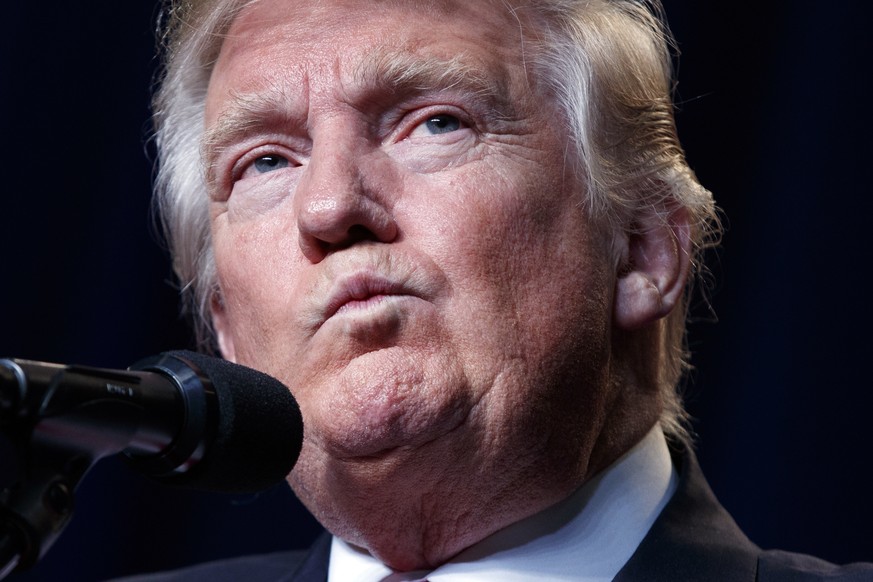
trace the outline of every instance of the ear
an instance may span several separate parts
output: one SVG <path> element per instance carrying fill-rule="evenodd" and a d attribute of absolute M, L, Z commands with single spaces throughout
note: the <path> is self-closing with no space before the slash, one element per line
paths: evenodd
<path fill-rule="evenodd" d="M 628 236 L 618 274 L 614 307 L 615 324 L 619 327 L 626 330 L 637 329 L 666 316 L 677 306 L 683 295 L 691 263 L 691 231 L 686 208 L 677 207 L 666 216 L 659 214 L 655 208 L 635 223 L 637 228 Z"/>
<path fill-rule="evenodd" d="M 210 310 L 212 322 L 221 355 L 226 359 L 232 362 L 236 362 L 233 335 L 230 330 L 230 325 L 223 300 L 219 292 L 215 292 L 210 303 Z"/>

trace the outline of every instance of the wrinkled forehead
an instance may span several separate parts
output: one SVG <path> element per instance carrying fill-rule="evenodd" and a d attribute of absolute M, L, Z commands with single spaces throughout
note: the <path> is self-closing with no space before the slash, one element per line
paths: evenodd
<path fill-rule="evenodd" d="M 214 0 L 214 11 L 233 17 L 231 27 L 238 29 L 248 26 L 260 27 L 269 26 L 271 22 L 292 18 L 299 23 L 302 31 L 307 29 L 319 33 L 329 33 L 331 25 L 342 21 L 342 17 L 361 12 L 369 14 L 372 20 L 392 14 L 420 14 L 437 23 L 444 19 L 474 16 L 475 20 L 467 23 L 481 29 L 495 23 L 500 24 L 504 20 L 515 21 L 516 25 L 528 14 L 533 12 L 527 0 Z"/>
<path fill-rule="evenodd" d="M 231 59 L 238 51 L 275 46 L 294 41 L 299 46 L 317 46 L 321 49 L 336 50 L 341 46 L 379 40 L 383 44 L 410 48 L 430 44 L 441 35 L 447 36 L 446 40 L 473 37 L 496 48 L 523 50 L 522 39 L 530 25 L 523 16 L 526 12 L 508 0 L 253 0 L 245 3 L 233 19 L 220 48 L 221 60 Z M 519 42 L 508 42 L 512 38 Z"/>
<path fill-rule="evenodd" d="M 472 86 L 480 85 L 485 91 L 494 88 L 513 94 L 514 99 L 523 98 L 529 91 L 524 89 L 531 79 L 526 61 L 531 45 L 528 40 L 530 25 L 521 18 L 516 7 L 503 0 L 257 0 L 245 6 L 234 19 L 225 35 L 214 69 L 207 109 L 214 109 L 214 86 L 230 87 L 239 94 L 255 94 L 270 90 L 278 84 L 308 83 L 313 76 L 333 76 L 337 83 L 351 86 L 384 77 L 404 88 L 414 79 L 437 78 L 444 85 L 463 78 Z"/>

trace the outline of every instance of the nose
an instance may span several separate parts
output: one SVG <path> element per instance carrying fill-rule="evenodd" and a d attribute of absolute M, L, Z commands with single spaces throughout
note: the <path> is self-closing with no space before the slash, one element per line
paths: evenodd
<path fill-rule="evenodd" d="M 331 253 L 363 241 L 391 242 L 397 237 L 398 229 L 388 202 L 389 179 L 384 171 L 384 164 L 351 147 L 327 146 L 318 151 L 315 146 L 295 195 L 295 202 L 300 250 L 311 263 L 318 263 Z"/>

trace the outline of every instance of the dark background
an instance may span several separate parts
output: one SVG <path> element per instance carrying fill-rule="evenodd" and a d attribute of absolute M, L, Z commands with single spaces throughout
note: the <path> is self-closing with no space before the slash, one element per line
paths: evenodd
<path fill-rule="evenodd" d="M 721 250 L 709 257 L 714 283 L 709 293 L 714 315 L 697 299 L 690 339 L 696 367 L 687 386 L 688 406 L 695 418 L 699 458 L 714 490 L 751 538 L 760 545 L 816 554 L 833 561 L 873 560 L 873 469 L 871 463 L 873 388 L 870 378 L 869 228 L 873 199 L 869 175 L 873 153 L 869 89 L 872 9 L 863 1 L 706 2 L 671 0 L 665 6 L 682 54 L 678 71 L 678 122 L 690 163 L 724 209 L 728 231 Z M 157 12 L 154 1 L 52 0 L 4 3 L 0 55 L 0 139 L 0 355 L 121 368 L 155 352 L 191 345 L 190 332 L 180 319 L 168 261 L 154 233 L 149 207 L 152 166 L 147 145 L 150 84 L 155 66 L 153 30 Z M 129 572 L 165 568 L 225 555 L 307 545 L 315 526 L 288 491 L 278 488 L 256 496 L 209 495 L 158 488 L 113 459 L 99 463 L 78 490 L 76 516 L 64 535 L 37 569 L 14 580 L 97 580 Z"/>

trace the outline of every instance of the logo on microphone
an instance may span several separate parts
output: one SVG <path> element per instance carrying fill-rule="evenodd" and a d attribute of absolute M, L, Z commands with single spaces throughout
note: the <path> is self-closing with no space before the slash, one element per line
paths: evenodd
<path fill-rule="evenodd" d="M 106 385 L 106 389 L 108 393 L 115 395 L 130 397 L 133 397 L 135 392 L 132 387 L 120 386 L 115 384 L 107 383 Z"/>

